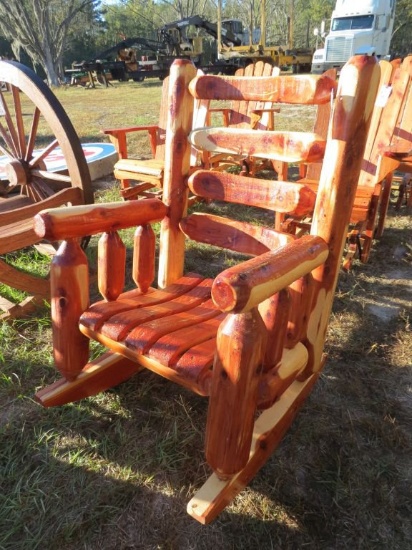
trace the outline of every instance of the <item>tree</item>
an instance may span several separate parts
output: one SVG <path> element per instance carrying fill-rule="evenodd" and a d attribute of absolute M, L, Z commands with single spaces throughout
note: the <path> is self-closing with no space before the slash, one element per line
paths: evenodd
<path fill-rule="evenodd" d="M 25 51 L 32 61 L 34 66 L 40 66 L 44 69 L 49 85 L 59 85 L 62 74 L 62 59 L 67 43 L 67 38 L 70 27 L 80 14 L 90 17 L 99 3 L 95 0 L 0 0 L 0 28 L 4 36 L 10 41 L 15 57 L 20 60 L 21 49 Z"/>
<path fill-rule="evenodd" d="M 410 0 L 398 0 L 397 4 L 396 4 L 395 19 L 391 42 L 391 50 L 394 55 L 407 55 L 408 53 L 412 53 L 412 44 L 411 40 L 412 28 L 412 5 Z"/>

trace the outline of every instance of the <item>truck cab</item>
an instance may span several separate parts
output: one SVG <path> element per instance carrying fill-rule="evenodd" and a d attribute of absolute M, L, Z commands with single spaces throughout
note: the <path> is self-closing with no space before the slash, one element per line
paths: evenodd
<path fill-rule="evenodd" d="M 312 73 L 319 74 L 330 68 L 340 69 L 352 55 L 359 54 L 374 55 L 381 59 L 389 57 L 390 42 L 393 28 L 396 0 L 338 0 L 332 15 L 330 30 L 325 40 L 324 49 L 316 50 L 312 60 Z"/>

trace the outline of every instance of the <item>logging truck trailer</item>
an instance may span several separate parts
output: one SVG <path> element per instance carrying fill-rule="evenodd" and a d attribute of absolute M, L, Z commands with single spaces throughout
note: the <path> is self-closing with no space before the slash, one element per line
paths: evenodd
<path fill-rule="evenodd" d="M 312 62 L 311 73 L 319 74 L 330 68 L 335 68 L 339 71 L 352 55 L 359 54 L 374 55 L 380 59 L 389 59 L 389 51 L 394 21 L 396 0 L 337 0 L 332 16 L 329 32 L 325 39 L 324 47 L 315 51 Z"/>
<path fill-rule="evenodd" d="M 222 62 L 239 66 L 245 66 L 250 63 L 260 60 L 271 62 L 274 65 L 283 68 L 291 67 L 294 73 L 303 72 L 310 72 L 313 54 L 313 50 L 309 48 L 305 49 L 301 49 L 293 48 L 293 13 L 289 19 L 287 44 L 281 45 L 268 45 L 266 42 L 266 15 L 265 0 L 261 1 L 261 17 L 260 28 L 251 28 L 251 30 L 245 28 L 242 21 L 238 19 L 221 19 L 221 1 L 218 5 L 218 35 L 222 36 L 229 32 L 231 36 L 236 36 L 241 43 L 225 44 L 222 40 L 218 41 L 218 60 Z"/>

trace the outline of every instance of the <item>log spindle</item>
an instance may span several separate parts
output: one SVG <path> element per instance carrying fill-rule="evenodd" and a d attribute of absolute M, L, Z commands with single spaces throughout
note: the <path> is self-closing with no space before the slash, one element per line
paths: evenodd
<path fill-rule="evenodd" d="M 155 245 L 156 241 L 154 232 L 152 227 L 149 223 L 136 228 L 134 239 L 133 268 L 133 279 L 140 290 L 143 293 L 147 292 L 155 277 Z"/>
<path fill-rule="evenodd" d="M 254 421 L 263 359 L 267 340 L 266 329 L 256 307 L 247 312 L 240 314 L 229 314 L 220 326 L 217 336 L 217 351 L 215 357 L 207 423 L 206 440 L 206 457 L 209 464 L 220 478 L 225 479 L 241 470 L 248 460 L 252 438 Z"/>
<path fill-rule="evenodd" d="M 51 308 L 54 357 L 56 367 L 62 375 L 69 381 L 74 380 L 88 361 L 89 351 L 89 339 L 81 333 L 78 327 L 78 321 L 81 314 L 89 305 L 89 275 L 87 258 L 77 239 L 71 239 L 62 243 L 52 261 L 50 274 L 51 294 Z"/>
<path fill-rule="evenodd" d="M 283 289 L 260 304 L 258 308 L 263 321 L 265 325 L 268 336 L 268 340 L 263 365 L 263 371 L 267 372 L 277 365 L 281 359 L 287 330 L 290 307 L 290 299 L 288 289 Z"/>
<path fill-rule="evenodd" d="M 125 274 L 126 248 L 117 231 L 111 231 L 102 234 L 98 244 L 98 287 L 101 294 L 106 301 L 115 301 L 123 290 L 125 283 Z"/>
<path fill-rule="evenodd" d="M 287 337 L 285 341 L 285 347 L 291 349 L 305 336 L 313 295 L 313 279 L 310 273 L 293 282 L 289 287 L 290 300 L 291 302 L 289 320 L 287 333 Z"/>

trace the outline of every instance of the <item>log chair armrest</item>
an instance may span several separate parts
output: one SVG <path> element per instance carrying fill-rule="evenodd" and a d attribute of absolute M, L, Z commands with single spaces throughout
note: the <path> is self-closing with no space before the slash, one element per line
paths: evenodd
<path fill-rule="evenodd" d="M 145 131 L 149 132 L 149 138 L 152 154 L 155 155 L 156 147 L 156 136 L 159 129 L 158 125 L 140 125 L 138 126 L 133 126 L 120 128 L 108 129 L 104 129 L 103 133 L 109 136 L 116 149 L 120 159 L 127 158 L 128 155 L 127 150 L 127 134 L 134 132 Z"/>
<path fill-rule="evenodd" d="M 135 226 L 143 225 L 163 219 L 169 210 L 159 199 L 148 199 L 143 201 L 121 202 L 108 203 L 62 208 L 56 208 L 42 211 L 34 217 L 34 231 L 39 237 L 51 240 L 65 240 L 92 235 L 103 232 L 110 232 Z"/>
<path fill-rule="evenodd" d="M 223 124 L 225 127 L 229 126 L 229 115 L 232 110 L 232 108 L 228 107 L 214 107 L 212 108 L 208 108 L 207 113 L 207 117 L 206 124 L 207 126 L 211 125 L 211 115 L 213 114 L 220 113 L 222 116 L 223 120 Z"/>
<path fill-rule="evenodd" d="M 405 140 L 389 146 L 382 149 L 382 154 L 389 157 L 400 161 L 407 157 L 410 157 L 412 154 L 412 145 L 410 141 Z"/>
<path fill-rule="evenodd" d="M 247 311 L 255 307 L 264 300 L 277 293 L 301 277 L 307 274 L 326 261 L 329 251 L 326 242 L 318 236 L 308 235 L 273 251 L 268 252 L 225 270 L 216 277 L 212 289 L 212 297 L 217 307 L 226 312 L 239 313 Z"/>

